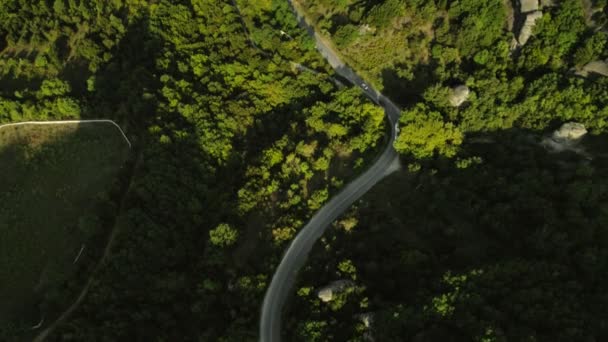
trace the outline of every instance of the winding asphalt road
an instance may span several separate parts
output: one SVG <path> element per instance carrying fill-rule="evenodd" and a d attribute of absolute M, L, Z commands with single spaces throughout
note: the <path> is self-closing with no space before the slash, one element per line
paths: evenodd
<path fill-rule="evenodd" d="M 289 293 L 295 282 L 298 270 L 304 265 L 308 255 L 316 241 L 320 238 L 328 226 L 335 220 L 358 199 L 362 196 L 384 177 L 398 168 L 398 156 L 392 145 L 398 133 L 397 123 L 399 118 L 400 112 L 399 108 L 387 98 L 366 84 L 363 79 L 343 63 L 333 50 L 305 21 L 303 16 L 294 5 L 291 0 L 288 0 L 300 23 L 316 41 L 316 47 L 337 73 L 361 88 L 370 99 L 383 107 L 391 128 L 391 137 L 382 153 L 370 168 L 349 184 L 318 211 L 314 215 L 311 219 L 299 232 L 286 251 L 274 275 L 265 295 L 261 311 L 260 332 L 260 342 L 278 342 L 281 338 L 281 317 L 283 308 Z"/>

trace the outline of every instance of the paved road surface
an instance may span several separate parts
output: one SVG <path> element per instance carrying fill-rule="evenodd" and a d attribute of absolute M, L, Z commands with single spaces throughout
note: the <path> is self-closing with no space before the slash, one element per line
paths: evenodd
<path fill-rule="evenodd" d="M 357 200 L 388 174 L 395 170 L 398 165 L 397 154 L 392 146 L 397 133 L 397 124 L 400 113 L 399 108 L 387 98 L 375 90 L 351 69 L 345 65 L 331 48 L 307 25 L 290 0 L 288 0 L 295 12 L 301 25 L 314 37 L 318 50 L 339 74 L 361 88 L 368 97 L 384 108 L 391 127 L 391 138 L 382 153 L 368 170 L 350 183 L 315 214 L 311 219 L 299 232 L 286 251 L 279 265 L 274 274 L 270 285 L 267 290 L 261 311 L 260 332 L 260 342 L 278 342 L 281 338 L 281 330 L 280 326 L 283 307 L 296 279 L 298 270 L 304 265 L 308 255 L 314 244 L 321 236 L 329 225 L 334 221 Z"/>

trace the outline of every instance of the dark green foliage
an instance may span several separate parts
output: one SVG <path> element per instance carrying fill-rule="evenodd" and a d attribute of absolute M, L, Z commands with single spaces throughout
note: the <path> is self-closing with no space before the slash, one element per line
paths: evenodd
<path fill-rule="evenodd" d="M 460 1 L 405 1 L 404 10 L 391 17 L 380 10 L 389 2 L 378 1 L 366 8 L 368 21 L 382 29 L 366 33 L 345 45 L 337 33 L 352 23 L 333 21 L 331 37 L 346 60 L 364 75 L 367 71 L 381 79 L 385 94 L 400 96 L 404 106 L 395 147 L 402 155 L 403 170 L 373 190 L 335 224 L 311 255 L 306 271 L 301 277 L 285 330 L 297 332 L 293 340 L 362 341 L 369 334 L 381 341 L 597 341 L 608 338 L 608 322 L 602 308 L 608 303 L 604 291 L 608 284 L 608 237 L 604 226 L 608 219 L 608 192 L 604 179 L 608 170 L 605 153 L 608 124 L 608 78 L 592 73 L 586 78 L 574 74 L 590 61 L 607 59 L 606 34 L 601 20 L 606 8 L 594 15 L 595 24 L 585 20 L 584 1 L 563 0 L 545 9 L 525 47 L 511 45 L 521 22 L 515 22 L 515 32 L 507 32 L 509 10 L 505 1 Z M 581 145 L 595 152 L 551 154 L 538 143 L 564 122 L 580 122 L 593 133 Z M 318 290 L 337 279 L 356 279 L 352 288 L 326 304 L 316 296 Z M 404 64 L 390 65 L 389 58 L 361 58 L 372 54 L 357 47 L 370 45 L 375 53 L 390 44 L 392 53 L 412 56 Z M 338 9 L 311 3 L 305 6 L 313 18 L 320 13 L 339 13 L 355 22 L 356 6 Z M 448 100 L 454 86 L 465 85 L 471 90 L 467 101 L 455 108 Z M 410 32 L 410 24 L 433 34 L 428 42 L 424 34 L 395 41 L 396 32 Z M 428 54 L 424 62 L 403 51 L 417 44 Z M 374 318 L 368 329 L 360 315 L 371 312 Z M 354 273 L 344 272 L 343 259 L 352 261 Z M 380 64 L 385 66 L 381 75 L 374 73 Z M 381 21 L 370 21 L 374 12 Z M 606 6 L 603 0 L 594 6 Z"/>
<path fill-rule="evenodd" d="M 111 123 L 80 125 L 11 126 L 0 128 L 0 172 L 3 176 L 0 183 L 3 190 L 0 194 L 0 200 L 3 204 L 0 209 L 0 296 L 3 304 L 0 310 L 1 322 L 20 326 L 36 324 L 40 318 L 40 307 L 50 316 L 64 309 L 77 293 L 84 282 L 79 278 L 77 288 L 64 289 L 70 278 L 85 272 L 92 262 L 86 258 L 99 257 L 95 244 L 104 234 L 113 221 L 116 210 L 112 193 L 119 185 L 116 178 L 128 155 L 128 147 L 119 131 Z M 82 245 L 88 245 L 85 257 L 79 258 L 79 264 L 73 263 Z M 0 339 L 5 340 L 4 336 L 0 331 Z M 19 336 L 25 329 L 18 329 Z"/>
<path fill-rule="evenodd" d="M 577 67 L 581 67 L 587 63 L 600 58 L 605 50 L 608 39 L 608 33 L 602 31 L 598 31 L 591 36 L 584 40 L 582 44 L 576 51 L 574 55 L 574 63 Z"/>
<path fill-rule="evenodd" d="M 345 47 L 352 43 L 356 39 L 358 35 L 358 29 L 356 26 L 349 24 L 350 25 L 341 26 L 336 32 L 333 38 L 338 47 Z"/>
<path fill-rule="evenodd" d="M 608 189 L 604 180 L 608 167 L 605 154 L 606 135 L 597 138 L 603 143 L 594 149 L 584 143 L 597 161 L 573 154 L 550 154 L 537 144 L 538 134 L 528 131 L 513 130 L 475 136 L 484 143 L 464 143 L 462 154 L 472 161 L 468 164 L 428 163 L 415 174 L 404 172 L 392 176 L 364 197 L 354 210 L 344 216 L 358 219 L 357 227 L 347 232 L 337 229 L 330 231 L 321 245 L 311 253 L 310 266 L 303 276 L 299 286 L 311 287 L 313 293 L 328 282 L 348 276 L 340 271 L 343 259 L 351 260 L 356 272 L 357 285 L 366 289 L 335 311 L 312 295 L 298 298 L 292 309 L 293 327 L 322 326 L 328 341 L 360 338 L 367 330 L 352 317 L 365 312 L 373 312 L 372 334 L 381 341 L 399 341 L 416 339 L 460 341 L 544 340 L 567 341 L 607 338 L 608 319 L 603 311 L 608 299 L 604 294 L 608 279 L 605 275 L 608 265 L 608 236 L 604 225 L 608 222 Z M 298 338 L 306 341 L 310 333 L 300 332 Z"/>
<path fill-rule="evenodd" d="M 109 117 L 117 120 L 133 139 L 136 163 L 130 185 L 123 184 L 124 201 L 114 210 L 116 237 L 107 257 L 96 272 L 87 295 L 72 316 L 47 339 L 51 341 L 110 340 L 248 341 L 256 339 L 258 313 L 264 291 L 284 246 L 306 219 L 330 197 L 377 146 L 383 134 L 383 111 L 366 100 L 358 88 L 338 87 L 304 30 L 300 30 L 286 2 L 261 1 L 250 7 L 227 1 L 196 0 L 188 1 L 41 1 L 39 6 L 16 0 L 0 4 L 0 38 L 7 43 L 0 55 L 0 89 L 0 122 L 30 119 Z M 99 224 L 93 215 L 74 219 L 75 230 L 87 235 Z M 55 311 L 46 318 L 50 323 L 57 315 Z"/>

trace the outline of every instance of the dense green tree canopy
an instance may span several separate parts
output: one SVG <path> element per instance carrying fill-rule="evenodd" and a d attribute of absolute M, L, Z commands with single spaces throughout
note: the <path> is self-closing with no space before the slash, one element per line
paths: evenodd
<path fill-rule="evenodd" d="M 316 248 L 298 283 L 284 323 L 287 341 L 363 341 L 371 335 L 378 341 L 426 340 L 431 341 L 563 341 L 606 340 L 607 212 L 605 134 L 608 127 L 608 78 L 582 72 L 587 63 L 608 58 L 606 39 L 606 0 L 590 1 L 599 11 L 589 11 L 586 1 L 564 0 L 545 8 L 524 47 L 515 40 L 523 22 L 516 1 L 476 0 L 312 0 L 295 2 L 318 33 L 335 45 L 340 56 L 370 84 L 399 103 L 403 110 L 395 146 L 404 167 L 343 215 Z M 257 341 L 259 310 L 263 295 L 286 246 L 315 211 L 369 164 L 387 141 L 383 110 L 332 71 L 284 0 L 111 0 L 0 0 L 0 123 L 34 120 L 107 118 L 117 121 L 134 144 L 130 157 L 112 193 L 93 214 L 74 219 L 74 227 L 88 237 L 92 251 L 85 274 L 93 277 L 82 302 L 50 335 L 49 341 L 129 340 L 188 341 Z M 591 134 L 570 152 L 551 154 L 537 143 L 564 122 L 582 122 Z M 51 293 L 38 304 L 49 325 L 68 305 Z M 30 322 L 1 322 L 0 341 L 19 341 Z M 326 303 L 317 298 L 319 288 L 342 280 L 333 300 Z M 449 103 L 454 87 L 466 85 L 471 92 L 459 107 Z M 87 279 L 67 280 L 62 293 L 78 295 Z"/>

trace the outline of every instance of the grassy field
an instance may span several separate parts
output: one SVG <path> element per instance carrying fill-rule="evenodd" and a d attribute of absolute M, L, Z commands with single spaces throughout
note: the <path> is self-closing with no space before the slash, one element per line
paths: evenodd
<path fill-rule="evenodd" d="M 51 125 L 37 126 L 31 125 L 0 128 L 0 304 L 0 322 L 11 322 L 16 325 L 35 324 L 40 317 L 40 305 L 51 289 L 61 284 L 73 274 L 75 269 L 73 262 L 81 247 L 101 226 L 96 207 L 113 182 L 129 153 L 128 147 L 117 128 L 107 123 Z"/>

